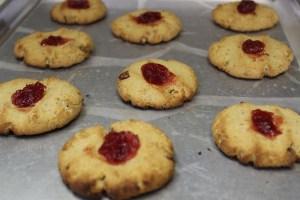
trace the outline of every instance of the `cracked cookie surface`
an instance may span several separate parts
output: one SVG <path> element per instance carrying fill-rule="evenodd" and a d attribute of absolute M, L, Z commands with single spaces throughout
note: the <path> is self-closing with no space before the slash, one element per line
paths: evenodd
<path fill-rule="evenodd" d="M 79 90 L 75 87 L 66 81 L 51 77 L 40 81 L 31 79 L 17 79 L 6 82 L 0 84 L 0 134 L 7 134 L 12 133 L 16 135 L 35 135 L 45 133 L 64 126 L 70 122 L 79 115 L 82 107 L 82 102 L 83 100 Z M 33 105 L 25 107 L 19 107 L 13 104 L 13 95 L 19 90 L 21 90 L 28 85 L 36 83 L 37 81 L 44 85 L 45 89 L 43 97 Z M 21 95 L 23 98 L 27 95 L 27 100 L 33 97 L 29 93 Z"/>
<path fill-rule="evenodd" d="M 59 154 L 59 170 L 63 180 L 70 189 L 77 194 L 85 197 L 96 198 L 101 198 L 104 194 L 113 199 L 128 199 L 163 187 L 173 176 L 175 164 L 172 142 L 162 131 L 150 124 L 142 121 L 134 120 L 127 120 L 113 123 L 110 128 L 118 134 L 123 131 L 129 131 L 138 136 L 140 143 L 140 147 L 134 157 L 124 163 L 116 165 L 110 164 L 103 155 L 99 153 L 99 149 L 104 142 L 104 139 L 108 132 L 102 126 L 98 125 L 88 128 L 82 130 L 77 133 L 65 143 Z"/>
<path fill-rule="evenodd" d="M 36 32 L 26 36 L 18 40 L 15 44 L 14 48 L 14 52 L 15 56 L 19 59 L 23 59 L 25 63 L 31 66 L 39 68 L 66 68 L 79 63 L 83 61 L 88 58 L 93 48 L 93 43 L 91 37 L 87 34 L 83 32 L 64 28 L 57 29 L 59 30 L 48 32 Z"/>
<path fill-rule="evenodd" d="M 237 158 L 242 163 L 247 164 L 252 163 L 257 167 L 291 167 L 295 162 L 300 160 L 300 136 L 299 132 L 300 126 L 300 116 L 295 112 L 289 109 L 274 105 L 256 105 L 248 103 L 241 103 L 229 107 L 218 113 L 215 118 L 212 127 L 212 132 L 215 143 L 227 156 Z M 258 109 L 262 112 L 271 113 L 273 123 L 278 128 L 279 134 L 271 137 L 260 132 L 254 126 L 252 111 L 257 111 Z M 270 129 L 270 122 L 266 122 L 266 117 L 260 117 L 261 123 L 266 129 Z"/>

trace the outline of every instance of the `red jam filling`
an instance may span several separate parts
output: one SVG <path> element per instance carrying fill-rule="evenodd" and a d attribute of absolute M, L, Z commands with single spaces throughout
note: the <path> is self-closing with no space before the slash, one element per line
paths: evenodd
<path fill-rule="evenodd" d="M 145 63 L 141 68 L 144 79 L 149 83 L 157 85 L 163 85 L 172 81 L 175 77 L 175 75 L 171 72 L 164 66 L 160 64 L 156 63 Z"/>
<path fill-rule="evenodd" d="M 53 46 L 57 46 L 62 45 L 69 41 L 69 40 L 60 36 L 54 36 L 50 35 L 49 37 L 42 40 L 40 44 L 43 46 L 48 46 L 46 45 Z"/>
<path fill-rule="evenodd" d="M 258 40 L 254 40 L 254 41 L 250 39 L 249 39 L 245 41 L 244 41 L 242 45 L 242 48 L 245 53 L 250 54 L 258 55 L 262 55 L 263 51 L 264 51 L 265 45 L 264 43 Z"/>
<path fill-rule="evenodd" d="M 67 0 L 67 4 L 69 8 L 78 9 L 86 9 L 90 7 L 89 2 L 88 0 Z"/>
<path fill-rule="evenodd" d="M 277 124 L 276 118 L 272 112 L 269 112 L 258 109 L 252 111 L 252 120 L 253 128 L 260 133 L 267 137 L 272 138 L 280 134 L 281 134 L 281 132 L 277 126 L 276 124 Z M 282 122 L 282 120 L 280 120 L 277 122 Z"/>
<path fill-rule="evenodd" d="M 237 7 L 238 12 L 242 14 L 247 14 L 254 13 L 257 5 L 254 1 L 248 0 L 245 0 L 241 1 Z"/>
<path fill-rule="evenodd" d="M 124 131 L 118 132 L 112 131 L 106 135 L 104 139 L 104 142 L 100 148 L 99 148 L 98 152 L 105 157 L 108 163 L 118 165 L 116 164 L 121 164 L 131 159 L 136 155 L 138 150 L 140 146 L 140 142 L 138 136 L 129 131 Z"/>
<path fill-rule="evenodd" d="M 16 106 L 20 108 L 28 107 L 32 106 L 41 99 L 42 99 L 45 93 L 45 90 L 46 86 L 39 82 L 35 82 L 37 83 L 27 85 L 22 89 L 16 91 L 11 97 L 12 103 Z"/>
<path fill-rule="evenodd" d="M 162 17 L 160 12 L 153 11 L 150 11 L 146 12 L 142 14 L 135 18 L 135 20 L 138 22 L 136 23 L 143 24 L 150 24 L 158 21 L 162 19 Z"/>

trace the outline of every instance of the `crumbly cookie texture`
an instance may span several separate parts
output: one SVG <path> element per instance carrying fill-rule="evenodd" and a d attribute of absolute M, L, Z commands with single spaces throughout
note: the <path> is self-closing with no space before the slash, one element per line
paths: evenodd
<path fill-rule="evenodd" d="M 274 77 L 288 70 L 289 66 L 293 59 L 293 54 L 291 49 L 285 44 L 281 42 L 266 35 L 252 36 L 241 34 L 231 36 L 227 36 L 216 42 L 211 45 L 209 49 L 209 54 L 208 56 L 211 63 L 219 69 L 235 77 L 249 79 L 261 79 L 265 76 L 270 77 Z M 242 48 L 243 43 L 248 39 L 253 40 L 258 40 L 264 43 L 265 46 L 262 55 L 253 55 L 245 53 Z"/>
<path fill-rule="evenodd" d="M 217 114 L 212 126 L 212 132 L 216 145 L 228 156 L 237 158 L 240 162 L 245 164 L 252 163 L 257 167 L 287 167 L 292 166 L 295 162 L 300 160 L 300 136 L 299 132 L 300 126 L 300 116 L 292 110 L 273 105 L 256 105 L 248 103 L 241 103 L 229 107 Z M 251 112 L 256 109 L 260 109 L 264 111 L 271 112 L 277 117 L 282 118 L 282 123 L 278 125 L 281 133 L 273 138 L 268 138 L 254 129 L 251 120 Z"/>
<path fill-rule="evenodd" d="M 104 18 L 107 12 L 107 9 L 104 3 L 100 0 L 88 0 L 89 4 L 89 8 L 83 9 L 76 9 L 68 7 L 67 2 L 66 0 L 62 2 L 55 4 L 52 9 L 50 14 L 52 19 L 60 23 L 67 24 L 89 24 L 95 22 Z"/>
<path fill-rule="evenodd" d="M 172 60 L 150 59 L 142 60 L 134 63 L 122 70 L 117 81 L 117 89 L 120 96 L 125 102 L 129 102 L 133 105 L 142 108 L 166 109 L 181 106 L 185 102 L 191 100 L 197 92 L 198 84 L 197 76 L 191 67 L 185 64 L 178 61 Z M 147 82 L 143 76 L 141 69 L 143 65 L 148 63 L 156 63 L 160 64 L 164 66 L 171 72 L 175 75 L 175 79 L 171 82 L 165 85 L 157 85 Z M 124 80 L 122 77 L 124 74 L 127 76 Z"/>
<path fill-rule="evenodd" d="M 36 83 L 38 80 L 26 79 L 17 79 L 6 82 L 0 84 L 0 134 L 7 134 L 12 133 L 16 135 L 35 135 L 45 133 L 55 129 L 63 127 L 77 117 L 81 111 L 83 98 L 82 97 L 79 90 L 69 83 L 63 80 L 57 78 L 51 77 L 38 81 L 46 86 L 45 94 L 41 100 L 40 100 L 33 106 L 22 108 L 15 106 L 12 102 L 12 95 L 18 90 L 23 89 L 26 85 Z"/>
<path fill-rule="evenodd" d="M 83 61 L 88 58 L 93 48 L 93 43 L 91 37 L 87 34 L 83 32 L 64 28 L 57 29 L 59 30 L 48 32 L 36 32 L 22 38 L 18 40 L 15 44 L 14 48 L 14 52 L 15 56 L 19 59 L 23 59 L 25 63 L 34 67 L 41 68 L 66 68 L 79 63 Z M 57 37 L 59 36 L 66 40 L 65 44 L 57 45 L 42 45 L 42 41 L 46 39 L 51 36 Z"/>
<path fill-rule="evenodd" d="M 120 38 L 126 41 L 134 43 L 143 44 L 147 43 L 150 44 L 156 44 L 169 41 L 176 37 L 182 29 L 182 24 L 180 19 L 173 13 L 165 10 L 155 11 L 161 14 L 162 19 L 156 22 L 148 24 L 142 24 L 136 22 L 135 18 L 147 12 L 153 12 L 154 10 L 141 9 L 129 13 L 117 18 L 112 22 L 111 26 L 112 32 L 115 36 Z"/>
<path fill-rule="evenodd" d="M 81 130 L 81 131 L 73 136 L 63 147 L 59 154 L 59 170 L 63 180 L 70 188 L 74 192 L 82 196 L 96 198 L 101 198 L 102 195 L 106 195 L 112 199 L 128 199 L 160 188 L 169 182 L 174 172 L 174 158 L 173 147 L 171 141 L 162 131 L 148 123 L 142 121 L 132 120 L 115 122 L 111 125 L 111 129 L 118 132 L 124 131 L 130 131 L 138 136 L 140 141 L 140 147 L 136 155 L 131 159 L 126 162 L 119 165 L 113 165 L 108 163 L 102 155 L 98 153 L 98 150 L 103 143 L 107 131 L 103 127 L 99 125 Z"/>
<path fill-rule="evenodd" d="M 255 11 L 255 13 L 246 14 L 242 14 L 238 12 L 237 7 L 240 2 L 232 2 L 230 3 L 226 3 L 218 5 L 212 12 L 212 17 L 215 23 L 216 23 L 222 27 L 228 29 L 241 32 L 246 32 L 257 31 L 270 28 L 274 26 L 279 22 L 279 18 L 275 10 L 268 6 L 260 4 L 257 4 Z"/>

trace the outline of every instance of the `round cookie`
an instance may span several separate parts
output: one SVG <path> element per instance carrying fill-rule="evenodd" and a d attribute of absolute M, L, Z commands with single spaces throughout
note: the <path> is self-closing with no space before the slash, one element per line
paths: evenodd
<path fill-rule="evenodd" d="M 291 49 L 285 44 L 266 35 L 255 36 L 251 36 L 240 34 L 231 36 L 227 36 L 216 42 L 211 45 L 209 49 L 208 57 L 211 63 L 219 69 L 235 77 L 249 79 L 260 79 L 265 76 L 270 77 L 274 77 L 288 70 L 288 68 L 293 59 L 293 54 Z"/>
<path fill-rule="evenodd" d="M 100 0 L 66 0 L 62 2 L 55 4 L 52 9 L 50 14 L 52 19 L 60 23 L 67 24 L 89 24 L 97 21 L 101 19 L 106 15 L 107 9 L 104 3 Z"/>
<path fill-rule="evenodd" d="M 70 188 L 75 193 L 85 197 L 96 198 L 101 198 L 102 195 L 106 195 L 112 199 L 128 199 L 160 188 L 170 181 L 173 175 L 175 166 L 173 148 L 171 141 L 162 131 L 145 122 L 134 120 L 129 120 L 112 123 L 111 128 L 112 132 L 119 135 L 123 132 L 130 132 L 138 138 L 140 145 L 134 157 L 124 162 L 117 164 L 112 164 L 107 161 L 107 158 L 100 153 L 104 145 L 106 139 L 109 134 L 103 127 L 99 125 L 81 130 L 70 139 L 65 144 L 59 154 L 59 170 L 63 180 Z M 116 150 L 119 154 L 123 155 L 126 150 Z M 129 147 L 126 144 L 123 148 Z"/>
<path fill-rule="evenodd" d="M 221 4 L 216 7 L 212 12 L 212 16 L 215 23 L 216 23 L 222 27 L 228 29 L 241 32 L 246 32 L 257 31 L 270 28 L 277 24 L 279 20 L 279 18 L 275 10 L 268 6 L 260 4 L 255 4 L 253 12 L 245 13 L 246 10 L 242 8 L 242 13 L 238 11 L 239 4 L 249 4 L 249 1 L 243 1 L 241 2 L 233 2 Z M 248 8 L 253 6 L 246 5 Z M 251 5 L 254 2 L 250 2 Z"/>
<path fill-rule="evenodd" d="M 123 69 L 118 78 L 117 83 L 117 87 L 119 95 L 125 102 L 129 102 L 135 106 L 143 108 L 166 109 L 176 107 L 181 105 L 185 102 L 191 100 L 197 91 L 198 83 L 196 75 L 192 68 L 185 64 L 174 60 L 148 59 L 136 62 Z"/>
<path fill-rule="evenodd" d="M 66 68 L 81 62 L 87 58 L 90 54 L 93 48 L 92 40 L 88 34 L 75 30 L 68 29 L 64 28 L 61 28 L 52 32 L 36 32 L 22 38 L 18 40 L 15 44 L 14 48 L 14 52 L 15 56 L 19 59 L 23 59 L 26 64 L 36 67 L 41 68 Z"/>
<path fill-rule="evenodd" d="M 157 44 L 162 42 L 166 42 L 173 39 L 181 32 L 182 26 L 180 19 L 176 15 L 169 11 L 163 10 L 159 11 L 143 9 L 139 9 L 117 18 L 113 21 L 111 25 L 112 33 L 117 37 L 129 42 L 141 44 L 149 43 L 150 44 Z"/>
<path fill-rule="evenodd" d="M 217 146 L 228 156 L 237 158 L 240 162 L 245 164 L 252 163 L 257 167 L 287 167 L 292 166 L 295 162 L 300 160 L 300 136 L 299 132 L 300 126 L 300 116 L 292 110 L 273 105 L 256 105 L 248 103 L 241 103 L 229 107 L 217 114 L 213 123 L 212 128 L 213 137 Z"/>
<path fill-rule="evenodd" d="M 54 77 L 50 77 L 40 81 L 29 79 L 17 79 L 6 82 L 0 84 L 0 134 L 5 134 L 12 133 L 16 135 L 35 135 L 44 133 L 64 126 L 78 116 L 81 110 L 83 98 L 82 97 L 79 90 L 69 83 Z"/>

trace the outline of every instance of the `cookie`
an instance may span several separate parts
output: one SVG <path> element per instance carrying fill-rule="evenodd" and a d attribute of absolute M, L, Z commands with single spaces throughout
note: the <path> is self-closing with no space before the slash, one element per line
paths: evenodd
<path fill-rule="evenodd" d="M 185 102 L 191 100 L 197 91 L 198 83 L 196 75 L 192 68 L 185 64 L 174 60 L 149 59 L 136 62 L 123 69 L 118 77 L 117 84 L 117 89 L 120 96 L 125 102 L 129 102 L 133 105 L 142 108 L 166 109 L 180 106 Z"/>
<path fill-rule="evenodd" d="M 52 9 L 50 14 L 52 19 L 57 22 L 65 24 L 89 24 L 97 21 L 100 20 L 105 17 L 107 10 L 107 9 L 104 3 L 100 0 L 65 0 L 65 1 L 55 4 Z"/>
<path fill-rule="evenodd" d="M 300 160 L 300 136 L 299 132 L 300 126 L 300 116 L 295 112 L 289 109 L 280 107 L 275 105 L 256 105 L 248 103 L 241 103 L 229 107 L 217 114 L 213 123 L 212 128 L 213 137 L 216 144 L 227 156 L 237 158 L 240 162 L 245 164 L 252 163 L 257 167 L 291 167 L 295 162 Z"/>
<path fill-rule="evenodd" d="M 18 40 L 15 44 L 14 48 L 14 52 L 15 56 L 19 59 L 23 59 L 26 64 L 36 67 L 41 68 L 66 68 L 79 63 L 83 61 L 88 58 L 93 48 L 93 44 L 92 40 L 88 34 L 75 30 L 68 29 L 64 28 L 61 28 L 52 32 L 36 32 L 22 38 Z"/>
<path fill-rule="evenodd" d="M 279 22 L 279 18 L 275 10 L 268 6 L 256 3 L 252 1 L 245 0 L 240 2 L 233 2 L 221 4 L 216 7 L 212 12 L 212 17 L 215 23 L 219 25 L 224 28 L 236 31 L 243 32 L 259 31 L 264 29 L 268 29 L 274 26 Z"/>
<path fill-rule="evenodd" d="M 237 34 L 239 35 L 227 36 L 214 43 L 210 46 L 208 56 L 211 63 L 219 69 L 235 77 L 247 79 L 261 79 L 265 76 L 270 77 L 274 77 L 288 70 L 289 66 L 293 59 L 293 54 L 291 49 L 285 44 L 266 35 L 248 36 L 250 35 Z"/>
<path fill-rule="evenodd" d="M 69 83 L 54 77 L 50 77 L 42 80 L 41 81 L 29 79 L 17 79 L 6 82 L 0 84 L 0 134 L 7 134 L 12 133 L 16 135 L 35 135 L 45 133 L 64 126 L 70 122 L 79 115 L 82 107 L 82 102 L 83 100 L 79 90 Z"/>
<path fill-rule="evenodd" d="M 140 9 L 119 17 L 113 21 L 111 25 L 112 33 L 117 37 L 129 42 L 141 44 L 149 43 L 150 44 L 156 44 L 169 41 L 176 37 L 180 33 L 182 26 L 180 19 L 176 15 L 169 11 L 163 10 L 154 10 Z"/>
<path fill-rule="evenodd" d="M 101 198 L 102 195 L 106 195 L 112 199 L 127 199 L 161 188 L 170 180 L 173 175 L 175 166 L 173 148 L 171 141 L 162 131 L 148 123 L 135 120 L 128 120 L 113 123 L 109 133 L 100 125 L 95 126 L 81 130 L 65 143 L 59 154 L 59 170 L 63 180 L 69 187 L 72 191 L 81 196 L 92 198 Z"/>

